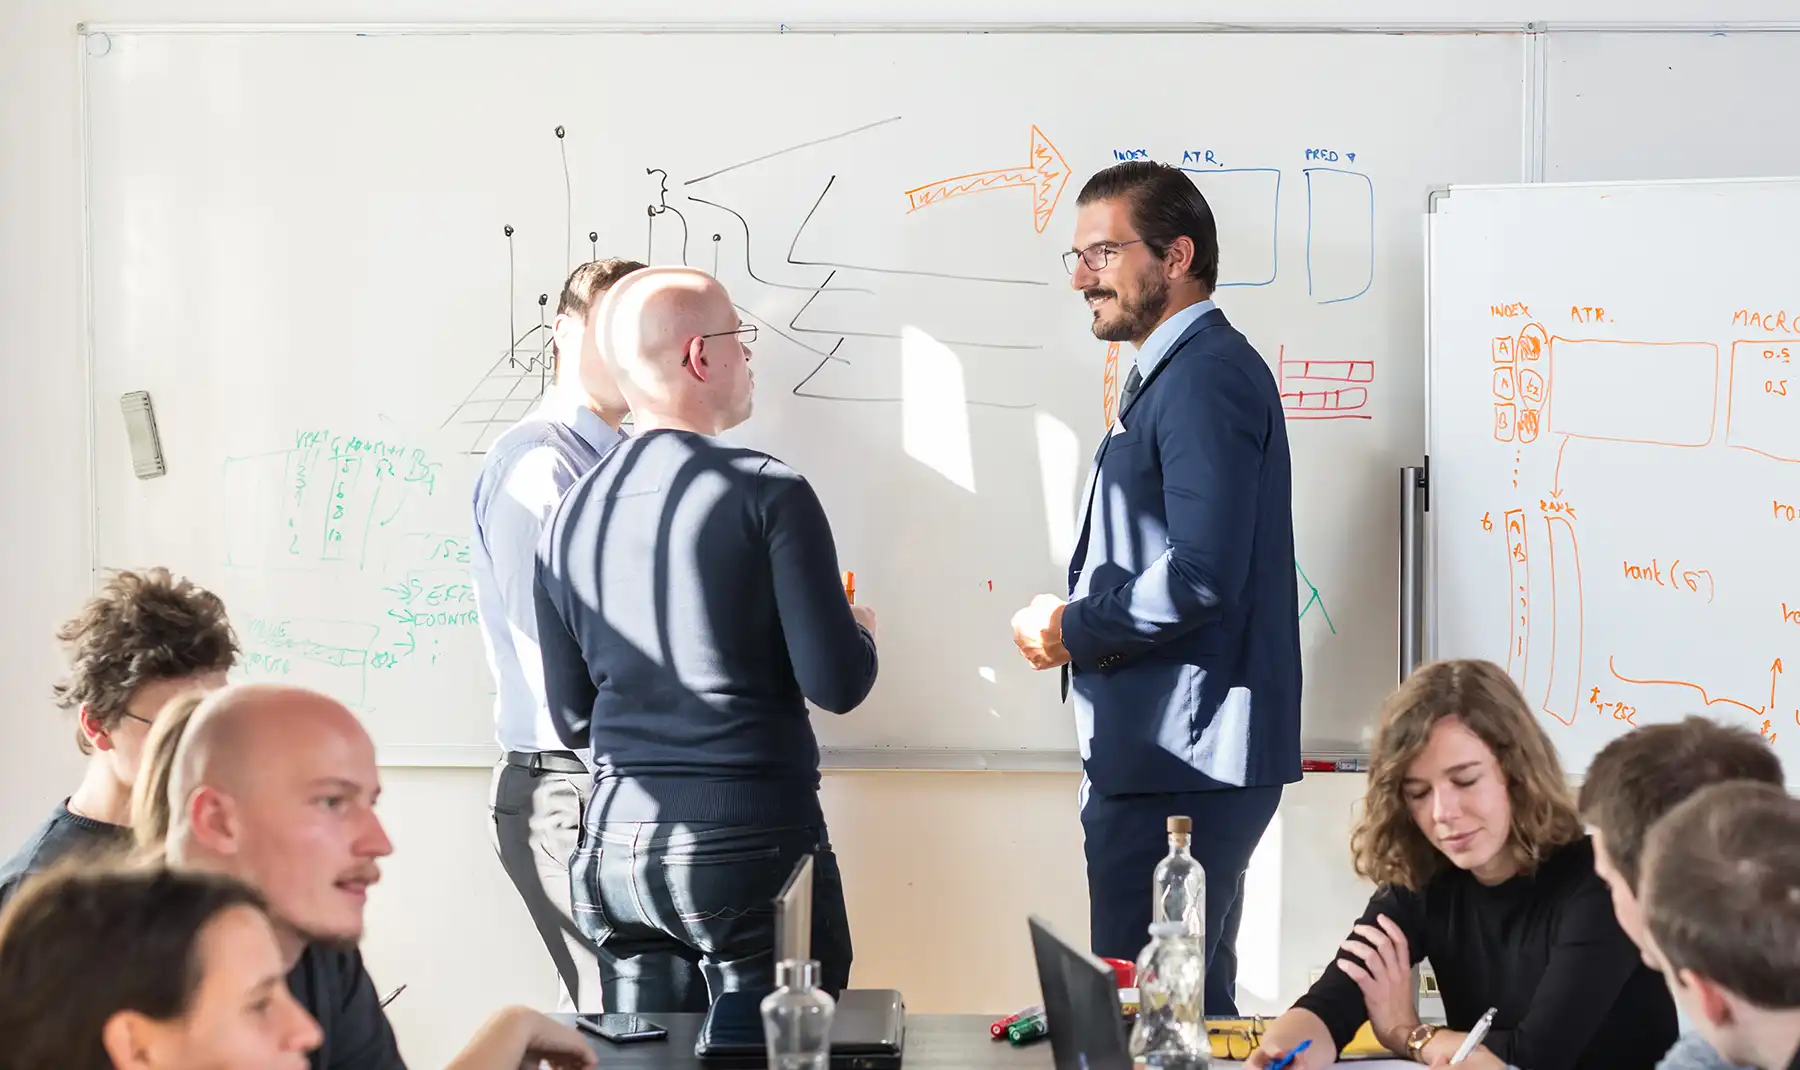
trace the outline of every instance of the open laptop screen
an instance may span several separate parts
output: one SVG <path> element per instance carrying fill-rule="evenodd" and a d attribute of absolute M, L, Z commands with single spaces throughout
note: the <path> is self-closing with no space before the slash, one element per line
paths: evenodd
<path fill-rule="evenodd" d="M 1030 916 L 1029 925 L 1056 1070 L 1129 1070 L 1132 1066 L 1114 971 L 1100 960 L 1063 940 L 1038 916 Z"/>
<path fill-rule="evenodd" d="M 811 958 L 810 946 L 814 873 L 814 856 L 809 852 L 803 856 L 774 900 L 775 924 L 775 961 L 805 961 Z"/>

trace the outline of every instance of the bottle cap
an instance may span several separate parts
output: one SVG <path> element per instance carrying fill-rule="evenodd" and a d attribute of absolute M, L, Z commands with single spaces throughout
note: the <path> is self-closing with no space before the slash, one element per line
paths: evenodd
<path fill-rule="evenodd" d="M 776 986 L 797 989 L 813 989 L 819 987 L 821 978 L 821 964 L 816 960 L 798 960 L 789 959 L 779 961 L 776 965 Z"/>
<path fill-rule="evenodd" d="M 1173 815 L 1167 818 L 1167 831 L 1171 833 L 1186 835 L 1191 833 L 1192 827 L 1191 816 Z"/>

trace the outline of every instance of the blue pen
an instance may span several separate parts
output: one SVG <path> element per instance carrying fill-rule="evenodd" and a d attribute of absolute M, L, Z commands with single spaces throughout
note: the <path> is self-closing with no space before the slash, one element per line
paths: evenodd
<path fill-rule="evenodd" d="M 1290 1064 L 1304 1051 L 1310 1046 L 1312 1040 L 1306 1039 L 1270 1067 L 1269 1070 L 1282 1070 Z"/>

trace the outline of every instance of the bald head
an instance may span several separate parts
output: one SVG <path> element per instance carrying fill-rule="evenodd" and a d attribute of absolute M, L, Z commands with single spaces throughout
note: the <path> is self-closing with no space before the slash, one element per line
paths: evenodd
<path fill-rule="evenodd" d="M 393 849 L 373 811 L 380 788 L 373 742 L 352 712 L 331 697 L 301 688 L 261 683 L 231 685 L 157 721 L 134 809 L 134 823 L 140 844 L 156 836 L 159 814 L 150 794 L 160 789 L 169 862 L 179 866 L 231 873 L 258 888 L 270 901 L 272 913 L 298 944 L 313 940 L 353 940 L 360 936 L 365 890 L 380 877 L 375 861 Z"/>
<path fill-rule="evenodd" d="M 640 428 L 673 427 L 715 434 L 748 419 L 751 403 L 750 336 L 722 284 L 704 272 L 686 267 L 651 267 L 632 272 L 613 286 L 601 303 L 597 327 L 602 355 L 625 397 Z"/>
<path fill-rule="evenodd" d="M 236 684 L 209 695 L 196 706 L 180 746 L 169 786 L 172 801 L 186 799 L 203 784 L 239 795 L 268 779 L 270 771 L 288 755 L 325 749 L 350 754 L 364 750 L 373 761 L 373 743 L 353 713 L 333 698 L 306 689 L 266 683 Z"/>

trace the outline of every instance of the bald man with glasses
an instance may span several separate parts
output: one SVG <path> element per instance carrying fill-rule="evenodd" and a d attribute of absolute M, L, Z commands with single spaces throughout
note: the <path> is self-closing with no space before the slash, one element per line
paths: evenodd
<path fill-rule="evenodd" d="M 874 614 L 845 597 L 829 521 L 809 481 L 779 460 L 718 437 L 749 418 L 753 406 L 752 325 L 744 325 L 719 282 L 692 268 L 651 267 L 629 275 L 610 291 L 600 307 L 601 351 L 632 410 L 637 432 L 571 488 L 551 519 L 537 561 L 537 607 L 549 711 L 566 746 L 591 750 L 597 777 L 571 871 L 575 922 L 599 950 L 603 1004 L 611 1012 L 705 1011 L 724 992 L 773 988 L 775 924 L 770 904 L 802 855 L 815 856 L 811 951 L 822 967 L 822 988 L 835 993 L 848 983 L 852 952 L 841 878 L 819 801 L 819 752 L 807 705 L 846 714 L 867 697 L 877 673 Z"/>

